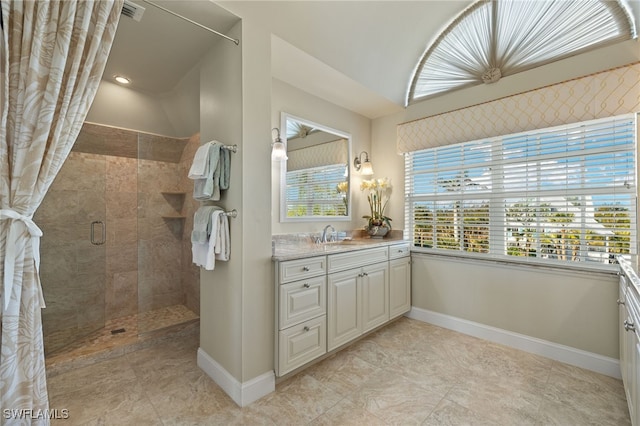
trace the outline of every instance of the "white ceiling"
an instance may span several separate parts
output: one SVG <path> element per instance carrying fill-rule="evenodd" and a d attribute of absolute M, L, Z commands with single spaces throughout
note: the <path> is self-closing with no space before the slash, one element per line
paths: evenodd
<path fill-rule="evenodd" d="M 220 42 L 221 38 L 153 6 L 142 0 L 132 0 L 132 3 L 145 8 L 141 21 L 137 22 L 127 16 L 121 16 L 116 34 L 103 77 L 111 81 L 116 74 L 123 75 L 131 79 L 133 89 L 152 94 L 161 94 L 171 91 L 178 83 L 201 59 L 213 43 Z M 153 0 L 154 3 L 225 34 L 240 19 L 210 1 L 202 0 Z"/>
<path fill-rule="evenodd" d="M 467 0 L 393 1 L 224 1 L 217 4 L 206 0 L 156 1 L 164 6 L 223 33 L 228 31 L 239 20 L 234 14 L 265 26 L 272 34 L 272 73 L 274 77 L 322 98 L 371 118 L 386 115 L 403 109 L 412 73 L 425 49 L 454 18 L 474 1 Z M 119 72 L 129 74 L 138 90 L 163 93 L 171 90 L 188 70 L 192 69 L 213 42 L 228 42 L 138 0 L 133 0 L 147 8 L 141 22 L 122 17 L 104 78 Z M 627 45 L 622 55 L 598 55 L 588 69 L 572 69 L 575 78 L 582 72 L 593 72 L 640 60 L 640 51 L 636 41 L 631 49 Z M 640 16 L 640 0 L 633 0 L 628 3 L 637 22 Z"/>

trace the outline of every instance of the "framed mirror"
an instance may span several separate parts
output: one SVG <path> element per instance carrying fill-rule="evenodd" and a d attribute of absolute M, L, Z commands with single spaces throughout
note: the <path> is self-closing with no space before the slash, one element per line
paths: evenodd
<path fill-rule="evenodd" d="M 281 203 L 280 216 L 281 222 L 296 221 L 319 221 L 327 218 L 332 221 L 351 220 L 350 171 L 351 135 L 347 133 L 286 113 L 281 113 L 281 136 L 287 151 L 287 159 L 281 165 L 280 197 Z"/>

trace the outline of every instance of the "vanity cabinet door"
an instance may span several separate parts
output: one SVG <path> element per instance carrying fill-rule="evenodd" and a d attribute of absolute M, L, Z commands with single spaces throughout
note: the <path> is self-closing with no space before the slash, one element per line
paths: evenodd
<path fill-rule="evenodd" d="M 363 267 L 360 276 L 362 291 L 362 321 L 363 327 L 362 332 L 366 332 L 378 326 L 383 324 L 389 320 L 389 271 L 387 262 Z"/>
<path fill-rule="evenodd" d="M 327 350 L 330 351 L 355 338 L 361 334 L 362 327 L 361 322 L 360 290 L 359 281 L 360 268 L 337 273 L 329 274 L 327 281 L 328 293 L 327 310 L 328 314 L 327 323 Z"/>
<path fill-rule="evenodd" d="M 411 263 L 409 255 L 401 258 L 389 260 L 389 299 L 390 319 L 394 318 L 407 312 L 411 309 Z"/>
<path fill-rule="evenodd" d="M 633 370 L 633 377 L 632 382 L 633 390 L 632 392 L 633 402 L 629 405 L 633 407 L 630 411 L 634 414 L 634 420 L 631 421 L 634 426 L 640 425 L 640 400 L 639 402 L 640 396 L 640 341 L 635 335 L 634 341 L 635 345 L 633 355 L 634 355 Z"/>
<path fill-rule="evenodd" d="M 620 366 L 622 379 L 625 384 L 629 381 L 628 367 L 631 362 L 629 355 L 628 333 L 625 329 L 623 325 L 629 316 L 627 312 L 626 305 L 627 282 L 624 276 L 620 276 L 619 281 L 619 296 L 618 300 L 619 312 L 619 322 L 620 326 L 619 331 L 619 348 Z M 627 395 L 627 400 L 629 396 Z"/>

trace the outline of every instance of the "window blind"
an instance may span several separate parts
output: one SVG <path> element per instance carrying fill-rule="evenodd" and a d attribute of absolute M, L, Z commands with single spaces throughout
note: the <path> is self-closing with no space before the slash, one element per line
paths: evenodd
<path fill-rule="evenodd" d="M 585 122 L 412 152 L 405 154 L 405 201 L 406 223 L 414 246 L 440 250 L 451 250 L 559 262 L 587 262 L 610 263 L 615 255 L 636 255 L 636 114 Z"/>
<path fill-rule="evenodd" d="M 286 209 L 288 217 L 317 215 L 330 216 L 343 216 L 347 215 L 346 192 L 338 192 L 338 184 L 345 181 L 345 163 L 288 171 L 286 175 Z"/>

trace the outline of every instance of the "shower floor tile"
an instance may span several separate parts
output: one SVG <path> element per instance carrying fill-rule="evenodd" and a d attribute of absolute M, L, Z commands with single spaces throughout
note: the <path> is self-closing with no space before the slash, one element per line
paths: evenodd
<path fill-rule="evenodd" d="M 53 351 L 45 356 L 46 366 L 50 374 L 54 374 L 87 365 L 127 353 L 149 344 L 154 344 L 169 333 L 179 332 L 184 329 L 186 333 L 191 326 L 198 323 L 199 316 L 183 305 L 174 305 L 105 322 L 105 327 L 59 350 Z"/>
<path fill-rule="evenodd" d="M 176 305 L 149 311 L 139 314 L 138 329 L 139 334 L 143 334 L 175 325 L 196 320 L 199 319 L 199 316 L 183 305 Z"/>

